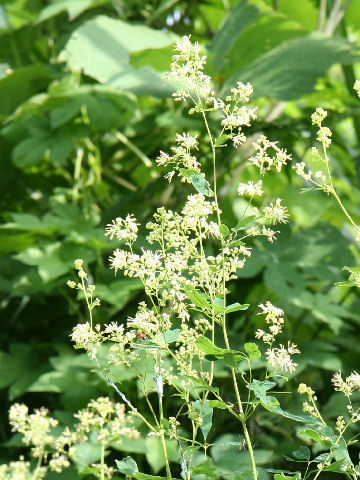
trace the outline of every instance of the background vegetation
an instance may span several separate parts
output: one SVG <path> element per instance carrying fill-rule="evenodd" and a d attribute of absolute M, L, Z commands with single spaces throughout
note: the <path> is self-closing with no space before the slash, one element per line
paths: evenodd
<path fill-rule="evenodd" d="M 104 238 L 104 227 L 111 219 L 132 212 L 143 225 L 159 205 L 177 208 L 190 186 L 165 184 L 154 160 L 160 150 L 169 150 L 176 132 L 202 133 L 203 125 L 171 100 L 171 87 L 161 81 L 161 74 L 169 68 L 173 42 L 179 35 L 190 34 L 208 50 L 208 68 L 220 93 L 238 81 L 252 82 L 259 118 L 247 133 L 252 141 L 263 133 L 288 149 L 296 162 L 308 160 L 316 138 L 309 116 L 318 105 L 327 109 L 334 140 L 330 152 L 335 185 L 355 221 L 360 219 L 360 104 L 352 88 L 355 78 L 359 78 L 360 6 L 357 1 L 291 0 L 178 0 L 61 0 L 49 2 L 38 0 L 0 1 L 0 222 L 0 406 L 0 464 L 17 457 L 23 451 L 20 437 L 9 435 L 8 410 L 13 401 L 23 401 L 31 407 L 47 406 L 62 423 L 71 423 L 73 413 L 101 394 L 110 394 L 105 381 L 86 355 L 74 351 L 68 338 L 72 328 L 81 318 L 86 318 L 86 311 L 66 285 L 68 278 L 74 279 L 73 259 L 83 258 L 92 272 L 102 306 L 97 312 L 96 322 L 124 321 L 134 312 L 143 295 L 141 282 L 112 276 L 107 259 L 115 244 Z M 336 419 L 343 396 L 332 389 L 330 381 L 333 372 L 340 369 L 347 373 L 360 368 L 359 325 L 360 300 L 353 289 L 333 286 L 347 277 L 342 267 L 359 265 L 359 251 L 336 203 L 320 192 L 299 193 L 303 184 L 289 165 L 283 173 L 265 178 L 266 201 L 282 196 L 292 218 L 273 245 L 261 240 L 254 241 L 254 254 L 231 286 L 234 296 L 253 307 L 234 318 L 231 328 L 231 344 L 250 342 L 258 325 L 256 305 L 269 299 L 286 312 L 289 338 L 296 338 L 301 351 L 292 394 L 283 395 L 284 406 L 293 411 L 302 409 L 295 387 L 302 381 L 312 386 L 326 415 Z M 296 424 L 275 419 L 268 411 L 259 411 L 250 427 L 255 435 L 258 463 L 287 466 L 286 457 L 296 446 Z M 237 182 L 251 180 L 251 168 L 244 176 L 243 171 L 251 151 L 251 140 L 240 151 L 224 148 L 219 165 L 219 184 L 225 224 L 235 224 L 243 204 L 236 192 Z M 211 441 L 220 443 L 211 453 L 228 478 L 239 459 L 231 450 L 221 448 L 222 437 L 238 436 L 231 423 L 223 424 L 220 417 Z M 156 474 L 165 466 L 151 439 L 142 438 L 131 448 L 143 470 Z M 129 399 L 138 399 L 136 380 L 119 370 L 118 378 Z M 206 163 L 211 152 L 203 145 L 199 154 Z M 80 478 L 75 470 L 64 472 L 63 479 Z M 83 461 L 94 462 L 91 451 L 86 451 Z M 224 389 L 229 379 L 223 375 Z"/>

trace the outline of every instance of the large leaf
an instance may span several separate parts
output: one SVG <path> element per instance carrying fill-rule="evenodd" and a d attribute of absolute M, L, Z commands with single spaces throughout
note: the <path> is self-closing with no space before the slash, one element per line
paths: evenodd
<path fill-rule="evenodd" d="M 231 75 L 255 61 L 257 58 L 271 50 L 281 43 L 287 40 L 306 35 L 308 32 L 302 29 L 298 23 L 290 20 L 279 13 L 272 13 L 266 12 L 261 15 L 253 22 L 247 26 L 234 45 L 228 55 L 228 60 L 223 69 L 224 74 Z"/>
<path fill-rule="evenodd" d="M 356 61 L 358 57 L 353 47 L 344 39 L 328 37 L 317 32 L 306 36 L 286 41 L 257 59 L 250 65 L 228 79 L 226 84 L 228 88 L 239 80 L 252 83 L 254 87 L 254 93 L 255 97 L 264 96 L 271 97 L 283 100 L 289 100 L 297 98 L 304 94 L 312 91 L 317 79 L 325 74 L 332 64 L 337 63 L 348 64 Z M 308 64 L 311 57 L 311 66 Z"/>
<path fill-rule="evenodd" d="M 155 30 L 145 26 L 137 25 L 132 25 L 121 20 L 117 20 L 104 16 L 99 16 L 87 22 L 77 29 L 71 37 L 59 57 L 61 61 L 66 61 L 72 70 L 81 70 L 87 75 L 102 83 L 137 92 L 164 95 L 170 93 L 162 86 L 161 76 L 148 66 L 135 69 L 130 63 L 130 53 L 147 49 L 160 49 L 172 43 L 176 37 L 169 33 Z"/>
<path fill-rule="evenodd" d="M 240 0 L 229 14 L 221 29 L 217 33 L 214 38 L 210 48 L 213 54 L 212 61 L 216 69 L 219 70 L 224 64 L 227 52 L 231 49 L 233 45 L 246 26 L 248 24 L 254 20 L 258 14 L 257 6 L 248 4 L 247 0 Z"/>
<path fill-rule="evenodd" d="M 37 20 L 39 23 L 53 17 L 65 11 L 67 11 L 70 21 L 74 20 L 78 16 L 86 10 L 94 6 L 98 6 L 105 3 L 108 3 L 108 0 L 61 0 L 49 5 L 42 9 Z"/>

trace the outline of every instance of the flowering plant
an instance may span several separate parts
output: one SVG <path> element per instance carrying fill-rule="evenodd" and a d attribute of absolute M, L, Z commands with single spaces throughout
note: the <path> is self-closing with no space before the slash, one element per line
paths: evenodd
<path fill-rule="evenodd" d="M 92 312 L 101 304 L 81 258 L 74 262 L 79 281 L 68 281 L 69 287 L 79 290 L 85 299 L 89 313 L 89 321 L 76 325 L 71 335 L 76 348 L 84 349 L 99 368 L 108 384 L 121 399 L 122 405 L 101 397 L 75 416 L 80 421 L 73 433 L 67 430 L 56 439 L 51 433 L 57 421 L 47 418 L 47 412 L 40 410 L 29 416 L 25 406 L 15 405 L 10 415 L 13 428 L 24 435 L 25 443 L 33 445 L 33 456 L 39 459 L 37 467 L 31 471 L 28 463 L 23 478 L 43 478 L 49 468 L 56 471 L 69 466 L 70 459 L 76 461 L 76 446 L 93 434 L 101 448 L 100 463 L 85 471 L 102 479 L 115 477 L 118 472 L 137 479 L 156 478 L 140 472 L 134 459 L 129 457 L 116 461 L 116 467 L 105 462 L 106 449 L 122 436 L 134 441 L 142 434 L 155 439 L 161 447 L 168 480 L 179 474 L 184 480 L 230 478 L 209 454 L 211 445 L 208 441 L 215 414 L 226 414 L 240 424 L 242 440 L 236 445 L 246 451 L 246 456 L 232 478 L 259 480 L 274 472 L 274 480 L 317 478 L 324 471 L 343 473 L 347 478 L 356 479 L 360 470 L 351 460 L 347 447 L 353 441 L 344 439 L 348 428 L 359 420 L 359 409 L 352 404 L 350 397 L 360 387 L 359 374 L 353 371 L 345 380 L 339 371 L 332 379 L 335 390 L 343 393 L 348 401 L 347 417 L 339 416 L 334 429 L 327 424 L 317 406 L 315 392 L 302 382 L 298 393 L 307 396 L 301 415 L 287 412 L 281 406 L 273 388 L 282 386 L 296 371 L 299 348 L 292 340 L 280 341 L 285 326 L 284 311 L 267 300 L 258 306 L 263 325 L 253 333 L 257 341 L 230 344 L 227 326 L 236 313 L 248 309 L 249 305 L 232 296 L 229 286 L 252 253 L 251 242 L 253 237 L 262 236 L 272 243 L 279 232 L 272 227 L 289 221 L 289 213 L 279 197 L 262 206 L 263 185 L 262 176 L 270 172 L 280 172 L 292 157 L 275 142 L 262 135 L 255 141 L 249 163 L 257 167 L 259 178 L 237 185 L 239 195 L 248 199 L 238 223 L 232 227 L 223 223 L 217 184 L 217 151 L 229 143 L 238 149 L 247 141 L 245 128 L 256 118 L 256 109 L 249 106 L 252 86 L 239 82 L 224 99 L 218 98 L 212 88 L 211 78 L 203 72 L 207 58 L 201 54 L 200 46 L 184 36 L 176 45 L 176 51 L 167 78 L 177 83 L 174 99 L 189 106 L 189 114 L 199 114 L 203 121 L 211 151 L 213 178 L 206 178 L 202 161 L 198 154 L 199 137 L 187 132 L 175 135 L 176 144 L 169 153 L 161 152 L 156 163 L 167 171 L 165 177 L 170 183 L 176 177 L 193 189 L 178 212 L 160 206 L 146 225 L 147 247 L 138 247 L 139 224 L 132 214 L 114 219 L 106 228 L 105 235 L 121 243 L 110 256 L 110 268 L 130 278 L 139 278 L 144 286 L 147 301 L 141 301 L 136 312 L 124 322 L 96 323 Z M 298 433 L 302 439 L 315 442 L 321 454 L 311 458 L 310 449 L 304 445 L 294 452 L 294 461 L 306 463 L 303 473 L 265 470 L 257 463 L 256 436 L 251 427 L 255 412 L 262 407 L 273 414 L 298 422 L 305 427 Z M 313 123 L 319 127 L 318 140 L 322 143 L 327 174 L 321 171 L 312 174 L 301 162 L 294 167 L 305 180 L 338 198 L 332 183 L 326 151 L 331 142 L 331 131 L 321 125 L 326 113 L 319 108 L 313 117 Z M 141 396 L 145 399 L 146 411 L 140 411 L 122 390 L 115 377 L 118 368 L 126 368 L 133 372 Z M 218 371 L 230 378 L 234 395 L 230 398 L 222 392 Z M 2 478 L 7 479 L 18 466 L 4 465 Z M 34 417 L 42 424 L 39 436 L 34 426 Z M 105 363 L 98 357 L 105 349 L 107 354 Z"/>

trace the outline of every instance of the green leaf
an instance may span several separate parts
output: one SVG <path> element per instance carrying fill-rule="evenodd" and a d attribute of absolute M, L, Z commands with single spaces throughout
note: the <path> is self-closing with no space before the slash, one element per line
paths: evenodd
<path fill-rule="evenodd" d="M 193 175 L 195 173 L 194 170 L 184 168 L 180 168 L 179 171 L 182 176 L 186 178 L 190 178 L 192 174 Z"/>
<path fill-rule="evenodd" d="M 298 449 L 292 452 L 292 453 L 294 456 L 296 458 L 300 460 L 310 460 L 310 457 L 311 453 L 309 448 L 305 446 L 301 445 Z"/>
<path fill-rule="evenodd" d="M 171 89 L 163 85 L 160 74 L 148 66 L 137 68 L 133 68 L 130 62 L 130 53 L 147 49 L 160 49 L 171 44 L 177 38 L 171 33 L 153 29 L 143 25 L 138 25 L 101 15 L 85 23 L 75 30 L 59 57 L 60 61 L 66 61 L 71 70 L 76 71 L 82 70 L 85 74 L 95 79 L 101 83 L 136 92 L 143 94 L 148 93 L 159 96 L 169 95 Z"/>
<path fill-rule="evenodd" d="M 250 216 L 240 219 L 237 224 L 232 230 L 237 231 L 246 229 L 250 223 L 251 223 L 257 218 L 256 215 L 250 215 Z"/>
<path fill-rule="evenodd" d="M 330 37 L 318 32 L 314 32 L 306 36 L 297 38 L 286 41 L 263 55 L 241 71 L 229 78 L 226 82 L 226 90 L 240 79 L 244 82 L 252 82 L 255 97 L 264 96 L 285 100 L 292 100 L 312 91 L 317 79 L 325 74 L 332 64 L 337 63 L 349 64 L 357 60 L 357 55 L 351 44 L 345 40 L 338 37 Z M 308 61 L 310 57 L 314 67 L 309 70 Z"/>
<path fill-rule="evenodd" d="M 342 466 L 346 469 L 354 466 L 353 465 L 353 464 L 350 457 L 345 439 L 342 436 L 338 442 L 333 444 L 332 451 L 336 460 L 341 461 L 343 465 Z"/>
<path fill-rule="evenodd" d="M 101 459 L 101 447 L 100 443 L 92 443 L 91 440 L 86 443 L 78 444 L 74 445 L 75 451 L 71 457 L 74 462 L 78 467 L 83 468 L 86 464 L 86 466 L 96 462 Z M 108 454 L 108 451 L 105 452 Z"/>
<path fill-rule="evenodd" d="M 249 355 L 250 359 L 259 358 L 261 357 L 261 353 L 259 349 L 257 344 L 253 343 L 249 342 L 251 343 L 245 343 L 244 348 L 247 354 Z"/>
<path fill-rule="evenodd" d="M 192 402 L 193 407 L 194 407 L 196 412 L 200 413 L 202 420 L 203 421 L 201 426 L 200 427 L 204 437 L 204 440 L 206 440 L 208 434 L 211 428 L 212 424 L 213 409 L 210 405 L 209 401 L 207 400 L 204 402 L 199 401 L 201 400 L 197 400 Z"/>
<path fill-rule="evenodd" d="M 35 64 L 19 68 L 0 78 L 0 118 L 6 114 L 10 114 L 24 101 L 34 95 L 47 85 L 50 79 L 50 70 L 49 66 L 37 63 Z"/>
<path fill-rule="evenodd" d="M 146 447 L 146 458 L 153 471 L 157 474 L 165 465 L 165 460 L 164 453 L 160 438 L 154 437 L 147 437 L 145 441 Z M 177 461 L 178 457 L 178 449 L 176 441 L 172 440 L 166 440 L 166 444 L 167 454 L 170 461 Z"/>
<path fill-rule="evenodd" d="M 213 359 L 221 360 L 227 365 L 233 368 L 237 368 L 239 362 L 244 358 L 244 353 L 234 350 L 223 349 L 216 346 L 211 340 L 204 336 L 200 336 L 197 340 L 196 344 L 198 345 L 199 349 L 205 353 L 209 360 L 215 360 Z"/>
<path fill-rule="evenodd" d="M 195 173 L 190 176 L 190 179 L 193 185 L 198 192 L 201 193 L 206 196 L 210 196 L 211 195 L 211 191 L 209 183 L 204 177 L 199 174 Z"/>
<path fill-rule="evenodd" d="M 300 431 L 299 434 L 300 435 L 310 438 L 317 443 L 319 443 L 322 447 L 327 448 L 331 447 L 332 443 L 335 441 L 334 436 L 331 432 L 330 430 L 326 432 L 322 426 L 319 426 L 321 427 L 315 429 L 315 427 L 309 428 L 304 428 L 306 429 Z"/>
<path fill-rule="evenodd" d="M 344 460 L 337 460 L 324 468 L 323 470 L 325 471 L 329 471 L 339 473 L 343 473 L 347 470 L 348 466 Z"/>
<path fill-rule="evenodd" d="M 221 224 L 220 227 L 220 231 L 223 237 L 225 238 L 229 235 L 230 231 L 228 227 L 224 224 Z"/>
<path fill-rule="evenodd" d="M 243 0 L 238 2 L 231 12 L 229 12 L 228 16 L 221 29 L 216 34 L 211 45 L 210 49 L 212 52 L 212 60 L 213 64 L 217 70 L 220 70 L 224 64 L 226 58 L 226 54 L 229 52 L 244 28 L 256 18 L 258 14 L 258 8 L 254 5 L 249 5 L 247 0 Z"/>
<path fill-rule="evenodd" d="M 250 388 L 254 393 L 259 400 L 262 406 L 269 411 L 276 413 L 282 416 L 296 421 L 308 423 L 314 421 L 313 417 L 300 415 L 296 415 L 289 412 L 285 411 L 279 406 L 279 402 L 275 397 L 271 396 L 267 396 L 266 392 L 277 384 L 268 380 L 260 381 L 254 379 L 251 383 Z"/>
<path fill-rule="evenodd" d="M 107 0 L 60 0 L 55 3 L 49 5 L 42 9 L 37 20 L 38 23 L 49 19 L 67 10 L 70 22 L 73 20 L 86 10 L 92 7 L 107 3 Z"/>
<path fill-rule="evenodd" d="M 183 287 L 186 294 L 190 301 L 196 305 L 194 306 L 208 310 L 210 306 L 210 305 L 198 291 L 192 285 L 188 285 L 184 284 Z"/>
<path fill-rule="evenodd" d="M 124 474 L 132 476 L 138 471 L 137 463 L 134 461 L 132 457 L 129 456 L 124 459 L 120 461 L 119 460 L 115 460 L 116 465 L 118 470 L 119 471 Z"/>
<path fill-rule="evenodd" d="M 169 344 L 175 342 L 178 338 L 180 333 L 180 329 L 172 329 L 174 330 L 169 330 L 164 332 L 164 335 L 166 343 Z"/>
<path fill-rule="evenodd" d="M 195 466 L 193 466 L 191 470 L 193 475 L 205 475 L 205 478 L 217 478 L 217 470 L 215 466 L 213 466 L 213 463 L 211 458 L 209 458 L 205 461 Z"/>
<path fill-rule="evenodd" d="M 227 306 L 225 310 L 226 313 L 231 313 L 237 311 L 241 311 L 246 310 L 249 308 L 250 304 L 240 304 L 237 302 Z"/>
<path fill-rule="evenodd" d="M 295 475 L 292 475 L 290 476 L 283 473 L 277 474 L 274 475 L 274 480 L 301 480 L 301 474 L 297 472 Z"/>
<path fill-rule="evenodd" d="M 216 346 L 211 340 L 204 336 L 199 336 L 196 343 L 201 351 L 208 355 L 221 356 L 223 356 L 225 350 Z"/>
<path fill-rule="evenodd" d="M 218 400 L 209 400 L 209 406 L 212 408 L 216 408 L 226 410 L 224 409 L 228 409 L 228 407 L 226 403 L 222 401 Z M 231 404 L 228 405 L 231 406 Z"/>

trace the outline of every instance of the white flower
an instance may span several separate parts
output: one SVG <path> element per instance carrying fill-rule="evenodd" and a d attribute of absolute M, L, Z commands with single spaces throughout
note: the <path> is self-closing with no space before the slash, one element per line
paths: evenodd
<path fill-rule="evenodd" d="M 321 127 L 322 121 L 326 118 L 327 114 L 327 111 L 326 111 L 320 107 L 319 106 L 311 116 L 312 124 Z"/>
<path fill-rule="evenodd" d="M 247 195 L 251 197 L 256 196 L 262 196 L 263 192 L 262 187 L 262 180 L 257 181 L 259 182 L 254 183 L 253 181 L 249 181 L 247 184 L 241 183 L 238 186 L 237 191 L 240 196 Z"/>
<path fill-rule="evenodd" d="M 112 223 L 107 225 L 105 231 L 105 236 L 109 236 L 111 241 L 115 236 L 119 241 L 124 240 L 131 244 L 137 239 L 138 225 L 133 215 L 127 215 L 125 219 L 118 217 L 114 220 L 112 220 Z"/>
<path fill-rule="evenodd" d="M 271 224 L 286 223 L 288 222 L 289 215 L 288 215 L 286 207 L 281 205 L 281 199 L 277 197 L 275 204 L 271 203 L 262 210 L 262 214 L 263 214 L 265 219 L 269 221 Z"/>

